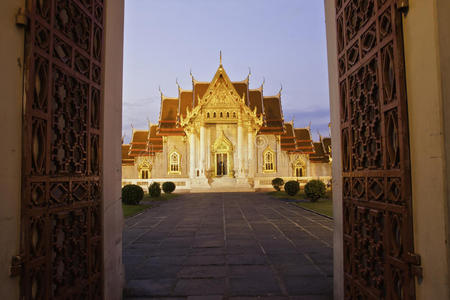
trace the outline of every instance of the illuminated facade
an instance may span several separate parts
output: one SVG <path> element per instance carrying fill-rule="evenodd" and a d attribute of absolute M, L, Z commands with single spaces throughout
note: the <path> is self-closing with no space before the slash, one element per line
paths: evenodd
<path fill-rule="evenodd" d="M 326 182 L 330 180 L 331 173 L 330 156 L 330 138 L 322 138 L 316 143 L 312 141 L 309 128 L 294 128 L 293 122 L 284 122 L 281 101 L 281 90 L 276 96 L 263 96 L 263 86 L 257 89 L 249 89 L 249 77 L 242 81 L 232 83 L 221 64 L 211 82 L 199 82 L 192 77 L 192 90 L 185 90 L 179 87 L 178 97 L 171 98 L 161 94 L 161 106 L 158 124 L 149 124 L 148 129 L 142 130 L 133 129 L 131 143 L 122 145 L 122 184 L 137 183 L 146 187 L 151 180 L 161 182 L 170 180 L 176 183 L 177 189 L 200 190 L 253 190 L 257 188 L 270 187 L 272 178 L 297 179 L 304 182 L 312 178 L 320 178 Z"/>

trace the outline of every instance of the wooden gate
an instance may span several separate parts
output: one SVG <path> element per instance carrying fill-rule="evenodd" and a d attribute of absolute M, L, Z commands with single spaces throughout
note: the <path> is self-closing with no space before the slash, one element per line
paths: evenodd
<path fill-rule="evenodd" d="M 420 256 L 413 254 L 413 233 L 411 191 L 408 122 L 402 31 L 401 5 L 407 1 L 389 0 L 336 0 L 336 14 L 342 145 L 343 177 L 343 206 L 345 299 L 415 299 L 414 275 L 419 273 Z"/>
<path fill-rule="evenodd" d="M 27 7 L 28 17 L 25 46 L 26 51 L 25 72 L 25 97 L 23 127 L 23 149 L 21 223 L 21 252 L 18 261 L 21 278 L 21 299 L 102 299 L 102 203 L 101 164 L 102 116 L 103 22 L 104 8 L 103 0 L 30 0 Z"/>

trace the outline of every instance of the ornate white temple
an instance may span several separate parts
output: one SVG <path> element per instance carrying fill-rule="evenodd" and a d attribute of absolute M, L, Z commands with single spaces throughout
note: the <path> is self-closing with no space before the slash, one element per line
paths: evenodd
<path fill-rule="evenodd" d="M 257 89 L 249 89 L 249 77 L 242 81 L 231 82 L 221 63 L 211 82 L 199 82 L 192 77 L 192 90 L 185 90 L 179 87 L 178 97 L 166 97 L 161 92 L 161 106 L 158 124 L 149 124 L 147 129 L 139 130 L 133 128 L 131 143 L 122 145 L 122 184 L 134 183 L 147 187 L 151 181 L 161 182 L 172 181 L 177 185 L 177 190 L 204 191 L 250 191 L 260 188 L 270 188 L 272 179 L 276 177 L 298 180 L 303 183 L 312 178 L 321 179 L 327 183 L 331 178 L 331 147 L 330 138 L 322 138 L 316 143 L 311 140 L 310 128 L 294 128 L 293 122 L 284 122 L 281 101 L 281 90 L 276 96 L 263 96 L 263 85 Z"/>

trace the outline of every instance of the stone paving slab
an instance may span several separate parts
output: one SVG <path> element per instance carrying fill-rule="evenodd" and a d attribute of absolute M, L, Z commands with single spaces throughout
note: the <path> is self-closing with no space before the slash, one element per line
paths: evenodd
<path fill-rule="evenodd" d="M 210 193 L 206 194 L 184 194 L 125 221 L 123 241 L 123 261 L 125 265 L 126 285 L 124 292 L 124 299 L 177 299 L 200 300 L 238 299 L 246 300 L 268 299 L 332 299 L 332 278 L 333 274 L 332 251 L 332 235 L 333 221 L 295 206 L 261 193 Z"/>

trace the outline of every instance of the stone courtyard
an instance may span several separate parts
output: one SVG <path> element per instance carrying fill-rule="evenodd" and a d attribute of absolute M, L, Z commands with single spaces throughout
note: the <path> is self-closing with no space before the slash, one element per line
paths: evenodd
<path fill-rule="evenodd" d="M 125 266 L 126 286 L 124 293 L 125 299 L 168 298 L 211 299 L 261 297 L 267 298 L 318 299 L 332 299 L 333 283 L 332 243 L 333 221 L 262 193 L 211 193 L 209 194 L 184 194 L 125 221 L 123 248 L 123 261 Z"/>

